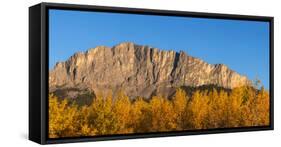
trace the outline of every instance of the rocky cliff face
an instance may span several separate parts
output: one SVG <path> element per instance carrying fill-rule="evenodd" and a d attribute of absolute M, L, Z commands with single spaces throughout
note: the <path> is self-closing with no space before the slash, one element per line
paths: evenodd
<path fill-rule="evenodd" d="M 122 90 L 131 97 L 135 97 L 140 96 L 148 98 L 154 93 L 167 96 L 173 92 L 177 87 L 184 86 L 198 86 L 211 84 L 227 88 L 232 88 L 249 83 L 249 80 L 244 76 L 240 75 L 223 64 L 209 64 L 197 58 L 188 55 L 184 52 L 166 51 L 161 50 L 147 46 L 143 46 L 130 43 L 122 43 L 111 48 L 103 46 L 99 46 L 89 50 L 84 53 L 76 53 L 66 61 L 57 63 L 53 70 L 49 71 L 49 82 L 50 92 L 54 91 L 60 88 L 70 88 L 87 89 L 92 91 L 96 94 L 104 94 L 110 92 L 114 92 Z"/>

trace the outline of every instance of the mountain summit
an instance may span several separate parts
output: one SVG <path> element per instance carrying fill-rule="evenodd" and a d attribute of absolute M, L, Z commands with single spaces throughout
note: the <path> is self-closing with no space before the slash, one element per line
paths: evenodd
<path fill-rule="evenodd" d="M 58 62 L 55 66 L 49 73 L 49 88 L 50 92 L 65 88 L 84 89 L 90 90 L 96 94 L 100 94 L 122 90 L 129 96 L 134 98 L 139 96 L 147 98 L 156 93 L 165 96 L 170 95 L 177 87 L 186 86 L 191 86 L 214 85 L 230 89 L 249 83 L 249 80 L 244 76 L 240 75 L 223 64 L 209 64 L 200 59 L 188 55 L 184 52 L 167 51 L 147 46 L 138 45 L 130 42 L 126 42 L 117 45 L 111 48 L 104 46 L 98 46 L 83 53 L 81 52 L 76 53 L 64 62 Z"/>

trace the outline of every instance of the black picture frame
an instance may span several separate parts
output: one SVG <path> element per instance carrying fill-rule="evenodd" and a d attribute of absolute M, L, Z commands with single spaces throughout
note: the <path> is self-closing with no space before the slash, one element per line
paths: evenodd
<path fill-rule="evenodd" d="M 190 135 L 209 134 L 220 133 L 241 132 L 250 131 L 273 130 L 274 126 L 274 104 L 273 100 L 274 94 L 274 61 L 273 57 L 274 51 L 274 32 L 273 28 L 274 22 L 274 18 L 272 17 L 259 16 L 239 15 L 226 14 L 193 12 L 162 10 L 129 8 L 117 7 L 92 6 L 88 5 L 61 4 L 54 3 L 40 3 L 29 8 L 29 140 L 42 144 L 64 143 L 75 142 L 96 141 L 107 140 L 126 139 L 141 138 L 162 137 L 173 136 Z M 128 13 L 150 15 L 172 16 L 210 18 L 224 19 L 241 20 L 265 21 L 270 23 L 270 58 L 270 85 L 269 89 L 270 95 L 270 126 L 251 127 L 231 128 L 226 128 L 202 130 L 184 131 L 176 132 L 154 133 L 137 134 L 111 135 L 92 137 L 66 138 L 54 139 L 48 138 L 48 83 L 48 58 L 49 54 L 48 49 L 48 9 L 57 9 L 72 10 L 101 12 L 124 13 Z"/>

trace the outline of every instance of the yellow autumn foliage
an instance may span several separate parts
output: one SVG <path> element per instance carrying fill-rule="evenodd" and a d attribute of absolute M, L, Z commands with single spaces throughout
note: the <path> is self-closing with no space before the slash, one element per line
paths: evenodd
<path fill-rule="evenodd" d="M 149 100 L 139 97 L 132 101 L 125 93 L 120 92 L 113 98 L 111 94 L 107 96 L 96 96 L 91 105 L 79 106 L 74 103 L 69 103 L 66 99 L 59 98 L 52 94 L 49 94 L 49 137 L 53 138 L 83 136 L 95 136 L 100 135 L 123 134 L 135 133 L 156 132 L 192 130 L 200 129 L 223 128 L 243 127 L 252 126 L 265 126 L 269 125 L 270 101 L 268 92 L 262 88 L 259 90 L 249 86 L 233 88 L 231 91 L 219 90 L 196 90 L 191 95 L 187 95 L 183 89 L 177 89 L 175 95 L 170 99 L 164 98 L 160 96 L 154 96 Z"/>

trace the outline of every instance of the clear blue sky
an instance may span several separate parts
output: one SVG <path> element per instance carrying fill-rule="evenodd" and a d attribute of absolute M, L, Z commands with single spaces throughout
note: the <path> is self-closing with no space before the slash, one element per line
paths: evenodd
<path fill-rule="evenodd" d="M 258 77 L 264 86 L 268 89 L 269 85 L 269 22 L 250 21 L 211 19 L 198 18 L 176 17 L 145 15 L 109 13 L 95 12 L 78 11 L 64 10 L 50 10 L 49 15 L 49 48 L 50 46 L 49 66 L 51 70 L 57 61 L 65 61 L 76 52 L 81 51 L 85 51 L 100 45 L 113 46 L 122 42 L 133 42 L 137 44 L 149 46 L 167 50 L 185 51 L 189 55 L 200 58 L 207 62 L 212 64 L 221 63 L 225 64 L 232 69 L 252 80 Z"/>

